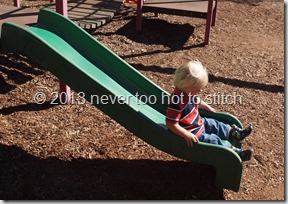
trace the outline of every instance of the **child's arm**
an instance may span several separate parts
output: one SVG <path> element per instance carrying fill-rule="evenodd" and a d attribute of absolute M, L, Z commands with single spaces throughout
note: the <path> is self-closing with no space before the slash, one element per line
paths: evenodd
<path fill-rule="evenodd" d="M 205 102 L 206 101 L 201 100 L 199 104 L 199 108 L 204 109 L 211 112 L 216 112 L 216 110 L 210 106 L 210 105 Z"/>
<path fill-rule="evenodd" d="M 188 131 L 182 127 L 177 123 L 166 122 L 166 126 L 174 133 L 182 137 L 186 140 L 187 144 L 189 147 L 193 147 L 193 142 L 194 142 L 198 143 L 199 141 L 197 136 L 192 133 Z"/>

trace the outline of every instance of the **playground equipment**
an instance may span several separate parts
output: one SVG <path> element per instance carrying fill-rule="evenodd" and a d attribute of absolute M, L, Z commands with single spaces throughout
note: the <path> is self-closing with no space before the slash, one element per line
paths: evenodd
<path fill-rule="evenodd" d="M 160 13 L 172 15 L 185 16 L 206 19 L 206 24 L 204 42 L 204 46 L 209 44 L 210 35 L 211 31 L 211 27 L 215 25 L 217 8 L 217 0 L 184 0 L 186 1 L 180 0 L 146 0 L 148 1 L 142 0 L 135 0 L 137 4 L 136 28 L 136 31 L 140 32 L 142 28 L 142 13 L 147 12 L 152 12 L 157 14 Z"/>
<path fill-rule="evenodd" d="M 200 142 L 192 148 L 188 147 L 184 139 L 167 130 L 165 123 L 165 115 L 169 94 L 151 81 L 73 22 L 67 18 L 57 13 L 47 9 L 41 9 L 38 16 L 37 24 L 27 28 L 22 27 L 16 24 L 7 22 L 2 25 L 0 44 L 0 49 L 11 52 L 19 52 L 34 60 L 45 69 L 60 79 L 75 91 L 85 93 L 85 99 L 112 118 L 128 130 L 149 144 L 163 151 L 180 158 L 202 164 L 213 166 L 216 172 L 215 185 L 219 188 L 232 189 L 230 190 L 239 191 L 242 175 L 242 162 L 238 154 L 226 147 Z M 243 127 L 240 121 L 235 117 L 227 113 L 212 113 L 201 110 L 200 115 L 214 118 L 230 124 L 234 124 Z M 115 100 L 105 100 L 105 103 L 100 103 L 96 100 L 91 100 L 92 96 L 105 96 L 110 97 Z M 228 142 L 237 147 L 241 147 L 241 144 L 234 140 Z M 153 96 L 153 100 L 140 101 L 140 99 L 146 99 Z"/>

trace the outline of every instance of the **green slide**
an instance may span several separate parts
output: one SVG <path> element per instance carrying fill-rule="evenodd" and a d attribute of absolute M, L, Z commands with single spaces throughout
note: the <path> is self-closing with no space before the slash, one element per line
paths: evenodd
<path fill-rule="evenodd" d="M 39 64 L 44 69 L 50 72 L 73 89 L 77 93 L 81 92 L 85 93 L 85 99 L 137 136 L 149 144 L 165 152 L 182 159 L 202 164 L 213 166 L 216 172 L 215 184 L 218 188 L 222 188 L 239 191 L 242 175 L 242 162 L 239 156 L 233 151 L 224 147 L 200 142 L 192 148 L 187 146 L 184 139 L 167 130 L 165 123 L 165 115 L 169 94 L 151 81 L 130 65 L 70 20 L 57 13 L 47 9 L 42 9 L 39 13 L 37 24 L 27 28 L 11 23 L 3 23 L 0 43 L 1 49 L 10 52 L 18 52 L 22 53 Z M 242 127 L 241 122 L 235 117 L 227 113 L 209 113 L 201 110 L 201 115 L 218 119 L 224 122 L 237 125 Z M 241 147 L 241 144 L 236 141 L 230 141 L 234 146 Z"/>

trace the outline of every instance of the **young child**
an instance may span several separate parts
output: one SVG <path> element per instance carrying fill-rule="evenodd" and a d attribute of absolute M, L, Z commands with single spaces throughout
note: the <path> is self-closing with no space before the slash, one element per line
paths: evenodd
<path fill-rule="evenodd" d="M 185 139 L 188 146 L 192 147 L 193 143 L 202 142 L 210 143 L 220 145 L 225 145 L 221 140 L 228 140 L 229 137 L 234 137 L 238 140 L 241 141 L 251 133 L 253 129 L 252 125 L 250 125 L 245 129 L 241 129 L 234 125 L 229 125 L 211 118 L 204 118 L 199 115 L 198 108 L 204 109 L 208 111 L 215 112 L 215 109 L 200 99 L 197 95 L 208 83 L 208 74 L 206 70 L 199 61 L 190 61 L 183 64 L 176 70 L 174 77 L 174 84 L 175 88 L 170 97 L 170 101 L 166 115 L 166 124 L 169 130 Z M 243 161 L 250 160 L 253 153 L 253 149 L 243 150 L 232 146 L 231 148 L 237 153 Z"/>

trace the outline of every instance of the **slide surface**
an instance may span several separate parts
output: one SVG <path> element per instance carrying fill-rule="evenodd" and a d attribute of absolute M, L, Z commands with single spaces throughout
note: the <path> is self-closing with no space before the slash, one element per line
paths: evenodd
<path fill-rule="evenodd" d="M 81 92 L 85 93 L 85 99 L 137 136 L 149 144 L 165 152 L 182 159 L 208 165 L 215 167 L 216 172 L 215 185 L 220 188 L 231 189 L 229 190 L 239 191 L 242 175 L 242 162 L 239 156 L 233 151 L 224 147 L 200 142 L 192 148 L 188 147 L 184 139 L 167 130 L 165 123 L 165 115 L 169 94 L 159 87 L 90 35 L 85 31 L 68 19 L 59 14 L 47 9 L 42 9 L 39 13 L 37 24 L 25 29 L 17 24 L 9 23 L 3 23 L 0 43 L 1 49 L 10 52 L 19 52 L 24 54 L 39 64 L 44 69 L 50 72 L 68 85 L 77 93 Z M 214 118 L 227 123 L 234 124 L 242 127 L 241 122 L 235 117 L 226 113 L 209 113 L 201 110 L 201 115 Z M 230 141 L 234 146 L 241 147 L 241 144 L 236 141 Z"/>

